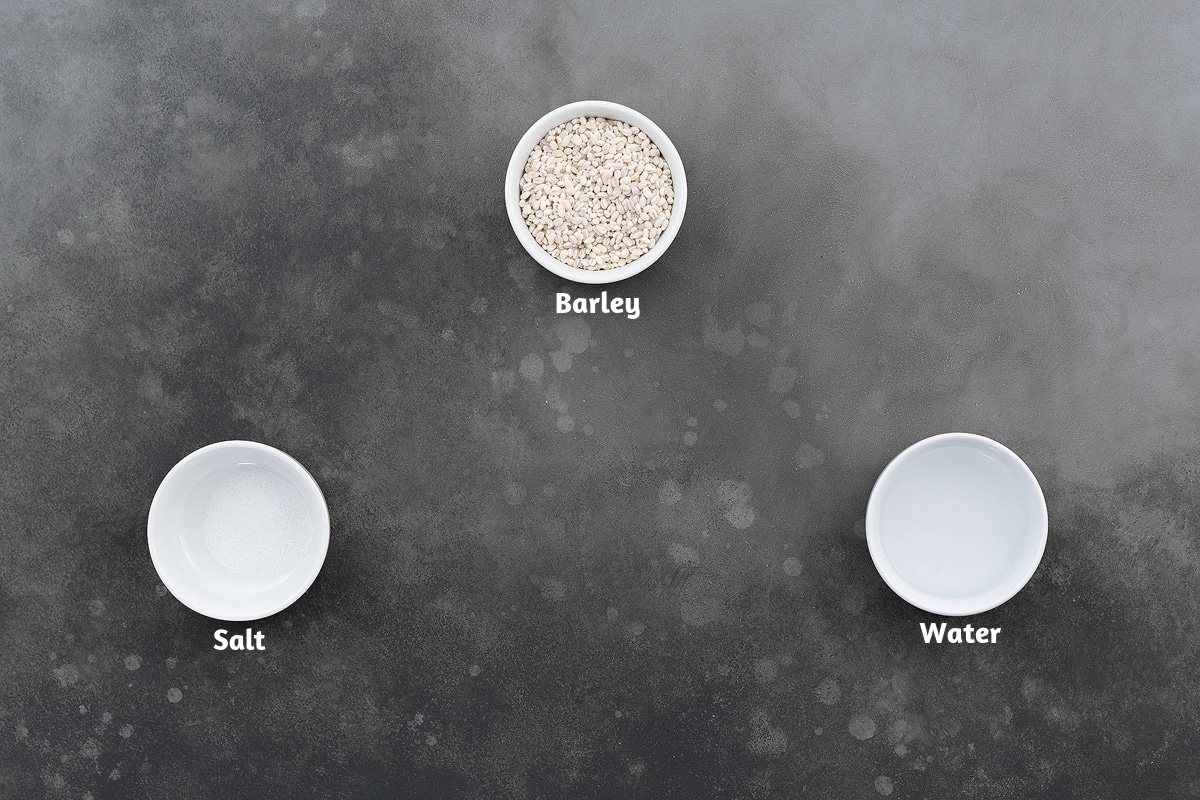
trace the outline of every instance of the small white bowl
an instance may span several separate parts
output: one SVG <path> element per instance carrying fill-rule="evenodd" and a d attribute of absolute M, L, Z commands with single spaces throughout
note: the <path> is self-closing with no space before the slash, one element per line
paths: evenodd
<path fill-rule="evenodd" d="M 1013 451 L 986 437 L 965 433 L 947 433 L 925 439 L 904 450 L 883 471 L 871 492 L 866 519 L 867 540 L 873 562 L 888 586 L 907 602 L 927 611 L 948 616 L 965 616 L 990 610 L 1009 600 L 1029 581 L 1041 561 L 1047 538 L 1048 519 L 1044 496 L 1034 475 Z"/>
<path fill-rule="evenodd" d="M 578 283 L 603 284 L 620 281 L 640 273 L 660 258 L 672 243 L 683 221 L 687 198 L 687 182 L 682 161 L 676 148 L 664 132 L 652 121 L 633 109 L 614 103 L 602 101 L 580 101 L 557 108 L 540 118 L 519 141 L 510 160 L 505 180 L 505 201 L 510 222 L 518 239 L 531 256 L 547 269 L 559 276 Z M 638 259 L 624 266 L 607 270 L 586 270 L 567 265 L 550 254 L 535 241 L 520 211 L 520 182 L 530 153 L 552 127 L 581 116 L 596 116 L 623 121 L 644 131 L 656 145 L 670 169 L 675 194 L 668 225 L 651 249 Z"/>
<path fill-rule="evenodd" d="M 315 480 L 299 462 L 276 448 L 250 441 L 226 441 L 208 445 L 186 456 L 167 473 L 153 498 L 148 517 L 148 542 L 153 563 L 166 588 L 182 603 L 198 613 L 221 620 L 240 621 L 261 619 L 287 608 L 308 590 L 323 565 L 329 542 L 329 516 L 325 500 Z M 302 514 L 307 516 L 307 542 L 297 561 L 271 574 L 240 575 L 221 565 L 204 541 L 203 518 L 209 500 L 227 478 L 241 470 L 264 470 L 294 487 L 303 503 Z"/>

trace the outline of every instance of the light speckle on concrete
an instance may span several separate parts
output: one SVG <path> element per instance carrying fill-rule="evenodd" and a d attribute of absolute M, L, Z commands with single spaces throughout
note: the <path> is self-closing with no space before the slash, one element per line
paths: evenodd
<path fill-rule="evenodd" d="M 850 720 L 848 728 L 851 736 L 856 739 L 864 741 L 873 737 L 876 731 L 876 723 L 872 718 L 864 714 L 855 714 Z"/>

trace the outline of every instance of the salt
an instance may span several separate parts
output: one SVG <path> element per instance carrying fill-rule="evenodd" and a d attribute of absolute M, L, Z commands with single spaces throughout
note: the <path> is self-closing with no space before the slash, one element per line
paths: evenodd
<path fill-rule="evenodd" d="M 204 543 L 216 563 L 236 576 L 260 580 L 277 577 L 288 573 L 298 565 L 307 551 L 312 539 L 312 522 L 301 494 L 293 485 L 274 472 L 256 467 L 246 467 L 232 473 L 218 483 L 209 496 L 203 510 L 202 527 Z"/>

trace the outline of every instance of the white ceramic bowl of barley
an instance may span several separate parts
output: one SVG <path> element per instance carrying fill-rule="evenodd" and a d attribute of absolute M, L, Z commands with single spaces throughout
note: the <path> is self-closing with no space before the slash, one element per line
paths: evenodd
<path fill-rule="evenodd" d="M 505 185 L 505 201 L 510 222 L 518 239 L 531 256 L 546 269 L 563 278 L 579 283 L 602 284 L 617 282 L 638 274 L 656 262 L 671 245 L 683 221 L 687 198 L 687 186 L 683 163 L 676 148 L 661 128 L 643 114 L 620 104 L 603 101 L 580 101 L 554 109 L 533 124 L 516 145 L 507 170 Z M 522 215 L 520 207 L 520 183 L 531 151 L 554 126 L 581 117 L 602 117 L 628 123 L 644 131 L 658 148 L 670 170 L 674 197 L 668 224 L 650 250 L 631 263 L 611 269 L 591 270 L 570 266 L 547 252 L 533 237 Z"/>

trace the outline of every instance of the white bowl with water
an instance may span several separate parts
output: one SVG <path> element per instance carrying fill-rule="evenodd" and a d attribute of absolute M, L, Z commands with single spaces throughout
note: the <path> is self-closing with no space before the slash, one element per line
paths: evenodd
<path fill-rule="evenodd" d="M 989 610 L 1011 599 L 1032 577 L 1042 558 L 1047 538 L 1048 518 L 1044 497 L 1035 476 L 1015 453 L 992 439 L 968 433 L 948 433 L 927 438 L 907 448 L 884 469 L 871 493 L 866 519 L 867 539 L 872 559 L 887 584 L 903 599 L 926 611 L 949 616 L 964 616 Z"/>
<path fill-rule="evenodd" d="M 165 477 L 152 500 L 148 521 L 148 541 L 152 560 L 166 588 L 183 604 L 200 613 L 217 619 L 235 621 L 260 619 L 286 609 L 310 587 L 323 565 L 329 543 L 329 516 L 325 500 L 315 480 L 299 462 L 274 447 L 251 441 L 225 441 L 203 447 L 182 459 Z"/>

